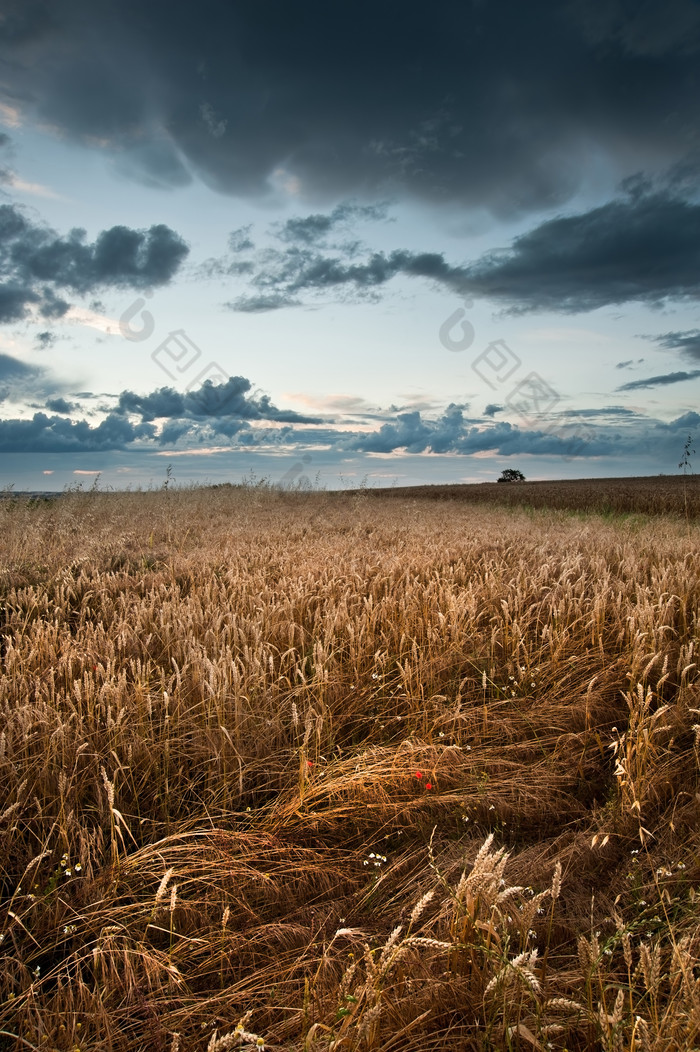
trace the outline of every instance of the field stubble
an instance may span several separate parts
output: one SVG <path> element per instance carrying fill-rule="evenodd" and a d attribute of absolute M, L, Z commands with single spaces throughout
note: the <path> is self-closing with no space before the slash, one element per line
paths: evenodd
<path fill-rule="evenodd" d="M 242 1047 L 299 1050 L 549 1049 L 671 1052 L 700 1044 L 698 767 L 700 690 L 697 665 L 700 564 L 697 527 L 667 518 L 627 520 L 353 494 L 294 494 L 236 488 L 133 494 L 69 494 L 49 502 L 0 501 L 0 786 L 0 1048 L 183 1052 Z"/>

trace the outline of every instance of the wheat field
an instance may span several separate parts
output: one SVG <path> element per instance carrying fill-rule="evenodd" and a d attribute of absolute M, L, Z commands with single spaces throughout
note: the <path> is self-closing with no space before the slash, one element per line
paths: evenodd
<path fill-rule="evenodd" d="M 471 1050 L 668 1051 L 700 1047 L 700 819 L 699 530 L 691 518 L 580 514 L 363 493 L 283 493 L 268 488 L 234 487 L 121 494 L 71 493 L 50 501 L 0 500 L 0 873 L 0 1048 L 96 1052 L 188 1052 L 257 1047 L 295 1052 Z"/>

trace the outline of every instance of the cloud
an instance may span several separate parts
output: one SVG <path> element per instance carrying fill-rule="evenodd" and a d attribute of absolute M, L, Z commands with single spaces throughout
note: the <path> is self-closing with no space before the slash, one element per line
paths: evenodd
<path fill-rule="evenodd" d="M 690 372 L 680 371 L 667 374 L 650 377 L 626 383 L 615 389 L 619 392 L 646 389 L 678 383 L 694 379 L 700 376 L 700 370 L 694 370 Z"/>
<path fill-rule="evenodd" d="M 331 213 L 292 217 L 275 228 L 276 236 L 283 241 L 309 245 L 323 243 L 330 233 L 354 223 L 364 221 L 379 221 L 387 218 L 388 205 L 384 203 L 373 205 L 360 205 L 346 202 L 338 205 Z"/>
<path fill-rule="evenodd" d="M 231 232 L 228 239 L 228 245 L 231 252 L 240 253 L 254 249 L 254 243 L 250 237 L 250 233 L 252 229 L 252 224 L 248 224 Z"/>
<path fill-rule="evenodd" d="M 494 418 L 496 414 L 503 411 L 505 407 L 497 404 L 489 403 L 484 407 L 483 415 L 489 417 Z"/>
<path fill-rule="evenodd" d="M 347 433 L 336 435 L 334 446 L 347 452 L 383 454 L 402 452 L 413 454 L 431 453 L 470 456 L 478 453 L 493 452 L 505 455 L 604 455 L 616 445 L 601 431 L 592 438 L 584 439 L 576 427 L 547 427 L 544 423 L 525 429 L 505 421 L 485 426 L 481 423 L 467 419 L 460 406 L 452 404 L 437 418 L 425 418 L 420 411 L 400 412 L 374 432 Z"/>
<path fill-rule="evenodd" d="M 163 0 L 106 0 L 98 5 L 82 0 L 47 5 L 44 0 L 5 0 L 0 52 L 3 61 L 7 118 L 18 124 L 29 115 L 58 134 L 110 155 L 131 178 L 159 186 L 179 186 L 194 176 L 221 192 L 260 197 L 276 193 L 275 182 L 315 200 L 397 193 L 439 202 L 456 201 L 506 214 L 561 206 L 578 189 L 590 155 L 626 175 L 650 158 L 662 166 L 685 155 L 699 116 L 700 100 L 692 87 L 700 41 L 697 5 L 688 0 L 671 0 L 663 5 L 616 0 L 602 5 L 542 0 L 454 5 L 453 0 L 402 4 L 359 5 L 339 24 L 336 8 L 318 0 L 306 0 L 302 14 L 285 0 L 263 4 L 179 3 Z"/>
<path fill-rule="evenodd" d="M 488 254 L 466 268 L 466 290 L 499 302 L 511 313 L 542 310 L 572 313 L 633 301 L 656 305 L 668 300 L 697 300 L 700 277 L 700 204 L 677 197 L 667 190 L 650 194 L 617 199 L 585 213 L 548 220 L 515 239 L 509 249 Z"/>
<path fill-rule="evenodd" d="M 47 375 L 46 371 L 36 366 L 31 365 L 0 352 L 0 402 L 7 401 L 16 401 L 37 396 L 47 384 Z"/>
<path fill-rule="evenodd" d="M 605 4 L 591 5 L 582 0 L 575 0 L 570 6 L 570 10 L 591 42 L 602 47 L 621 47 L 624 53 L 633 56 L 659 58 L 669 54 L 682 55 L 694 55 L 700 50 L 700 8 L 690 0 L 668 0 L 662 7 L 653 3 L 630 3 L 625 0 L 606 0 Z"/>
<path fill-rule="evenodd" d="M 71 305 L 63 298 L 64 294 L 85 294 L 104 287 L 143 289 L 168 283 L 177 271 L 190 249 L 175 232 L 165 225 L 155 225 L 144 231 L 117 226 L 101 232 L 92 244 L 87 242 L 85 231 L 75 228 L 65 237 L 29 218 L 25 212 L 13 205 L 0 205 L 0 322 L 20 321 L 27 316 L 31 308 L 36 308 L 42 317 L 49 319 L 63 317 Z"/>
<path fill-rule="evenodd" d="M 41 412 L 35 414 L 31 420 L 19 419 L 0 420 L 0 452 L 68 452 L 87 451 L 92 452 L 114 449 L 121 449 L 137 440 L 152 437 L 154 430 L 152 426 L 144 424 L 134 426 L 121 416 L 110 415 L 96 427 L 92 427 L 85 421 L 74 421 L 55 416 L 49 417 Z"/>
<path fill-rule="evenodd" d="M 47 349 L 55 343 L 58 337 L 52 331 L 45 330 L 36 334 L 35 339 L 38 346 L 43 349 Z"/>
<path fill-rule="evenodd" d="M 639 411 L 620 406 L 574 411 L 537 418 L 522 427 L 507 420 L 486 422 L 466 416 L 467 405 L 451 404 L 441 412 L 418 409 L 362 412 L 358 423 L 356 407 L 332 401 L 335 418 L 306 415 L 278 408 L 268 396 L 253 391 L 249 379 L 233 376 L 219 388 L 209 382 L 188 393 L 164 387 L 144 395 L 124 390 L 99 424 L 67 417 L 79 408 L 61 396 L 43 398 L 48 413 L 37 411 L 31 419 L 0 419 L 0 452 L 66 453 L 135 450 L 155 452 L 170 448 L 174 455 L 222 448 L 222 438 L 232 450 L 303 452 L 311 447 L 341 455 L 366 454 L 392 456 L 396 454 L 470 457 L 479 454 L 585 457 L 636 456 L 653 447 L 656 461 L 676 463 L 679 440 L 698 426 L 700 415 L 690 412 L 669 423 L 651 419 Z M 29 367 L 0 355 L 0 377 L 27 379 Z"/>
<path fill-rule="evenodd" d="M 665 349 L 678 350 L 687 357 L 693 360 L 700 360 L 700 329 L 670 332 L 654 336 L 646 335 L 642 338 L 653 341 Z"/>
<path fill-rule="evenodd" d="M 225 304 L 234 311 L 259 312 L 300 305 L 308 296 L 333 294 L 344 299 L 377 299 L 383 287 L 397 276 L 423 278 L 458 296 L 481 296 L 502 305 L 507 313 L 520 313 L 539 310 L 573 313 L 634 301 L 656 306 L 668 300 L 697 301 L 700 278 L 700 205 L 676 195 L 667 188 L 649 193 L 634 180 L 627 182 L 626 195 L 585 213 L 548 220 L 514 239 L 510 247 L 484 255 L 473 262 L 451 263 L 440 253 L 396 249 L 388 252 L 363 250 L 360 241 L 330 244 L 326 238 L 340 224 L 359 217 L 375 219 L 387 215 L 384 206 L 376 210 L 341 204 L 333 212 L 294 217 L 274 228 L 274 235 L 281 244 L 262 249 L 243 262 L 234 259 L 210 260 L 203 266 L 207 276 L 247 276 L 250 290 Z M 677 346 L 700 358 L 700 330 L 667 336 L 666 346 Z"/>
<path fill-rule="evenodd" d="M 0 382 L 32 377 L 38 374 L 39 370 L 21 361 L 3 353 L 0 353 Z"/>
<path fill-rule="evenodd" d="M 291 217 L 285 221 L 271 224 L 267 232 L 273 243 L 257 251 L 252 260 L 249 255 L 256 247 L 251 237 L 252 223 L 235 230 L 228 237 L 228 252 L 220 258 L 210 258 L 196 268 L 195 275 L 201 278 L 232 277 L 248 277 L 254 289 L 275 288 L 273 293 L 255 292 L 242 295 L 226 304 L 230 309 L 252 313 L 299 305 L 295 292 L 301 288 L 320 289 L 329 283 L 337 285 L 366 285 L 370 262 L 350 268 L 349 264 L 364 250 L 361 241 L 347 237 L 357 224 L 387 220 L 389 204 L 363 205 L 343 201 L 330 212 Z M 388 262 L 385 281 L 397 271 L 392 262 Z M 384 283 L 374 262 L 374 284 Z M 328 240 L 331 234 L 341 234 L 341 240 Z M 323 253 L 334 252 L 333 256 Z"/>
<path fill-rule="evenodd" d="M 50 188 L 42 184 L 29 182 L 18 176 L 12 169 L 6 168 L 0 169 L 0 184 L 7 186 L 16 191 L 45 198 L 58 199 L 60 195 L 56 193 Z"/>
<path fill-rule="evenodd" d="M 249 285 L 255 290 L 228 302 L 226 306 L 235 311 L 254 312 L 274 310 L 303 303 L 302 296 L 333 293 L 344 298 L 377 298 L 380 289 L 398 275 L 428 279 L 452 292 L 463 292 L 468 274 L 464 267 L 449 265 L 441 253 L 417 253 L 401 249 L 390 252 L 368 252 L 363 259 L 357 260 L 358 242 L 334 246 L 333 254 L 319 250 L 316 244 L 334 224 L 327 227 L 323 222 L 328 216 L 316 215 L 287 221 L 279 233 L 281 240 L 293 242 L 286 248 L 268 248 L 258 253 L 252 272 Z M 217 272 L 216 261 L 208 261 L 209 276 Z M 226 265 L 222 263 L 217 273 L 226 273 Z"/>
<path fill-rule="evenodd" d="M 46 400 L 46 407 L 50 412 L 62 414 L 68 414 L 79 407 L 75 403 L 71 403 L 60 397 Z"/>
<path fill-rule="evenodd" d="M 147 395 L 140 395 L 127 390 L 120 394 L 116 411 L 120 414 L 138 414 L 144 422 L 167 418 L 175 420 L 216 420 L 217 424 L 226 423 L 227 428 L 232 422 L 268 421 L 303 424 L 313 424 L 322 422 L 318 416 L 308 416 L 289 410 L 281 410 L 272 403 L 268 395 L 249 394 L 252 388 L 251 381 L 244 377 L 230 377 L 225 383 L 215 385 L 208 379 L 196 390 L 181 392 L 169 387 L 163 387 Z"/>

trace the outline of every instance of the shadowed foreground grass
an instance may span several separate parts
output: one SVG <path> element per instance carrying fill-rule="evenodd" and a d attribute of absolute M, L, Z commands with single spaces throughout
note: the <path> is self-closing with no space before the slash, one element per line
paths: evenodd
<path fill-rule="evenodd" d="M 249 1048 L 410 1052 L 438 1049 L 682 1050 L 700 1044 L 699 678 L 697 665 L 700 564 L 697 526 L 665 518 L 619 520 L 380 496 L 223 489 L 134 494 L 68 494 L 51 503 L 0 501 L 0 875 L 0 1048 L 130 1052 Z"/>

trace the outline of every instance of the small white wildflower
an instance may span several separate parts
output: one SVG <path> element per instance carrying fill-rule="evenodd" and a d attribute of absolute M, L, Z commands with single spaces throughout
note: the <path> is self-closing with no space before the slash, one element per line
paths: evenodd
<path fill-rule="evenodd" d="M 81 864 L 80 863 L 76 863 L 74 867 L 75 872 L 81 872 L 82 868 Z"/>

